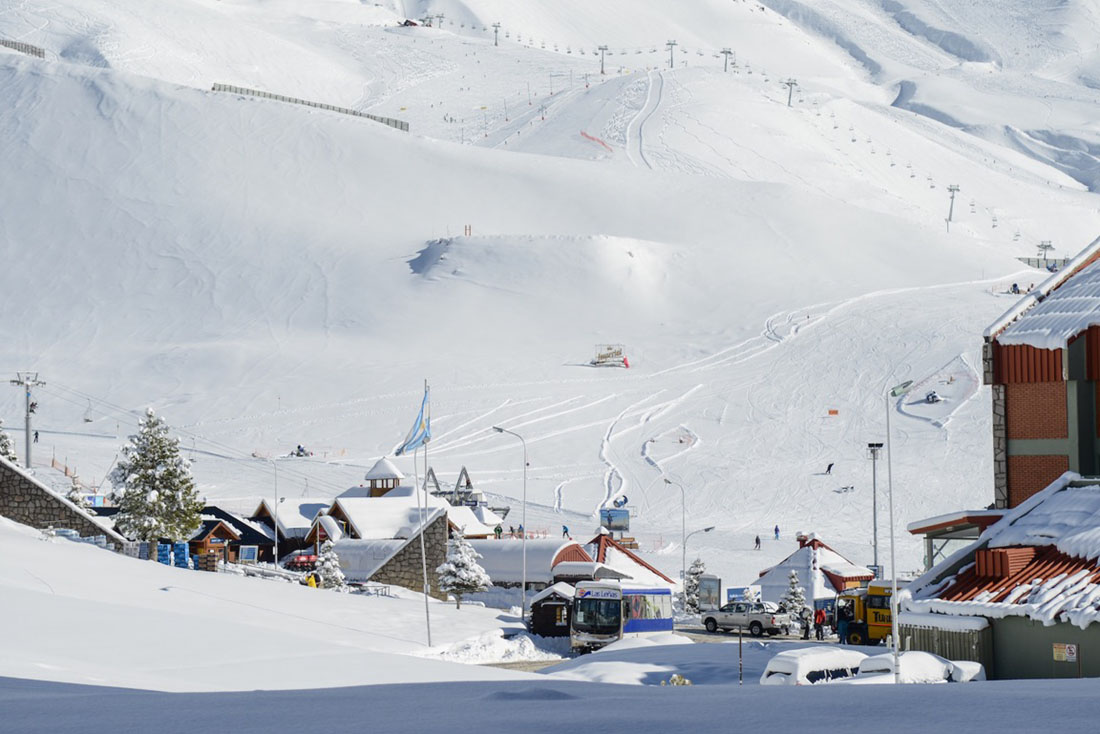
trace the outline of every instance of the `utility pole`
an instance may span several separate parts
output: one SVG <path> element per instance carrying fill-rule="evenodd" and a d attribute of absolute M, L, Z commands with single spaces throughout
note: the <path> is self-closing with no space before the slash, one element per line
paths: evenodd
<path fill-rule="evenodd" d="M 947 230 L 949 233 L 951 223 L 953 218 L 953 207 L 956 193 L 960 191 L 959 185 L 952 184 L 947 187 L 950 197 L 949 213 L 946 221 L 947 225 Z"/>
<path fill-rule="evenodd" d="M 674 55 L 673 57 L 674 48 L 678 43 L 674 40 L 668 40 L 667 44 L 670 54 L 670 69 L 674 68 Z"/>
<path fill-rule="evenodd" d="M 728 72 L 730 57 L 734 52 L 729 48 L 723 48 L 721 52 L 724 56 L 724 72 Z"/>
<path fill-rule="evenodd" d="M 605 53 L 608 49 L 607 45 L 601 45 L 597 47 L 600 52 L 601 75 L 605 75 L 604 61 L 604 57 Z"/>
<path fill-rule="evenodd" d="M 45 382 L 38 380 L 38 372 L 17 372 L 17 378 L 10 381 L 14 385 L 23 386 L 25 390 L 25 458 L 24 463 L 26 468 L 31 469 L 32 443 L 32 427 L 31 416 L 36 406 L 31 400 L 31 387 L 45 385 Z"/>
<path fill-rule="evenodd" d="M 798 85 L 797 81 L 793 78 L 789 78 L 782 81 L 781 84 L 788 87 L 789 91 L 788 100 L 788 107 L 792 107 L 793 88 Z"/>
<path fill-rule="evenodd" d="M 499 46 L 498 39 L 498 35 L 501 24 L 499 22 L 491 24 L 494 30 L 494 46 Z"/>
<path fill-rule="evenodd" d="M 884 444 L 878 441 L 877 443 L 868 443 L 868 453 L 869 457 L 872 461 L 872 506 L 873 528 L 873 565 L 875 566 L 876 578 L 879 577 L 880 569 L 878 559 L 878 534 L 877 511 L 877 463 Z"/>

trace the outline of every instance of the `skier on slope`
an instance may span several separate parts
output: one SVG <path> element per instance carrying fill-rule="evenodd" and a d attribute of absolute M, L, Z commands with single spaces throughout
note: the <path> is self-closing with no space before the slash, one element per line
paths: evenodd
<path fill-rule="evenodd" d="M 776 525 L 774 529 L 774 532 L 775 540 L 779 540 L 780 538 L 780 529 L 778 525 Z"/>

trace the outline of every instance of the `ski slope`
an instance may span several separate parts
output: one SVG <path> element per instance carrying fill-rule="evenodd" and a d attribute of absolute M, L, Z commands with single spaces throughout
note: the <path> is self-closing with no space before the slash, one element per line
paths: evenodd
<path fill-rule="evenodd" d="M 520 446 L 490 430 L 500 424 L 525 436 L 529 450 L 527 527 L 554 534 L 566 523 L 577 537 L 594 532 L 598 508 L 625 494 L 636 511 L 631 528 L 649 559 L 673 577 L 681 560 L 681 510 L 689 530 L 715 525 L 689 544 L 730 585 L 742 585 L 794 550 L 794 531 L 814 532 L 857 563 L 870 562 L 870 468 L 864 444 L 885 438 L 885 410 L 893 410 L 895 524 L 991 502 L 989 394 L 977 381 L 981 330 L 1013 303 L 1007 285 L 1041 280 L 1015 260 L 1046 239 L 1065 257 L 1091 241 L 1100 222 L 1086 142 L 1095 136 L 1085 3 L 1067 4 L 1033 43 L 1059 52 L 1014 54 L 1013 29 L 1036 18 L 1023 4 L 989 22 L 927 2 L 904 6 L 923 25 L 859 0 L 816 4 L 812 13 L 793 2 L 707 2 L 508 3 L 491 0 L 401 3 L 171 2 L 153 18 L 115 0 L 80 0 L 63 7 L 29 0 L 0 11 L 0 36 L 43 46 L 45 61 L 0 50 L 0 81 L 11 103 L 0 111 L 6 175 L 0 179 L 0 231 L 7 259 L 0 286 L 12 304 L 28 304 L 0 349 L 0 367 L 40 371 L 37 462 L 54 456 L 97 485 L 144 407 L 151 404 L 179 431 L 207 498 L 246 510 L 272 491 L 274 458 L 282 494 L 336 495 L 397 445 L 415 414 L 425 378 L 433 389 L 430 462 L 445 483 L 467 466 L 477 486 L 518 508 L 523 491 Z M 881 396 L 900 381 L 935 382 L 947 366 L 967 384 L 946 416 L 925 416 Z M 220 81 L 408 120 L 411 135 L 337 113 L 208 90 Z M 593 344 L 625 343 L 630 370 L 590 368 Z M 21 395 L 0 392 L 0 414 L 10 431 L 19 422 Z M 899 536 L 899 570 L 919 568 L 921 544 Z M 441 13 L 442 28 L 396 28 L 399 19 Z M 951 43 L 918 29 L 965 28 Z M 300 442 L 315 451 L 310 459 L 284 458 Z M 777 524 L 783 539 L 750 551 Z M 736 49 L 735 65 L 723 72 L 725 47 Z M 951 183 L 961 187 L 946 227 Z M 610 46 L 601 76 L 596 45 Z"/>

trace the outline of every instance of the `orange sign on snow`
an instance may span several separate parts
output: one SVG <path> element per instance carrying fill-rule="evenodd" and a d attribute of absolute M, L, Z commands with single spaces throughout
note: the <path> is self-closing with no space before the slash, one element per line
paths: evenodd
<path fill-rule="evenodd" d="M 828 415 L 831 416 L 838 416 L 839 414 L 839 410 L 837 409 L 828 409 Z"/>

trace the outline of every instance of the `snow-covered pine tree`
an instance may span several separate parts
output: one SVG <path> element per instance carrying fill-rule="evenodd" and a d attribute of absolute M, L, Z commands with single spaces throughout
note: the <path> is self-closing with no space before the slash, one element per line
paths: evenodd
<path fill-rule="evenodd" d="M 805 591 L 800 584 L 798 574 L 796 570 L 792 569 L 789 573 L 789 586 L 783 597 L 779 600 L 779 607 L 781 611 L 786 612 L 797 618 L 806 604 Z"/>
<path fill-rule="evenodd" d="M 112 497 L 119 507 L 116 523 L 120 532 L 132 539 L 154 541 L 160 538 L 175 540 L 188 540 L 201 525 L 200 513 L 203 506 L 191 476 L 189 462 L 180 455 L 178 438 L 170 438 L 168 425 L 149 408 L 140 423 L 138 433 L 129 437 L 130 443 L 121 449 L 122 456 L 109 477 L 114 489 Z"/>
<path fill-rule="evenodd" d="M 93 505 L 88 499 L 82 487 L 76 481 L 74 476 L 70 489 L 65 496 L 75 505 L 83 510 L 90 511 Z"/>
<path fill-rule="evenodd" d="M 436 568 L 440 587 L 443 592 L 453 594 L 456 600 L 456 608 L 460 608 L 462 595 L 487 590 L 492 580 L 476 560 L 481 557 L 465 539 L 460 532 L 449 542 L 446 561 Z"/>
<path fill-rule="evenodd" d="M 347 588 L 345 577 L 340 566 L 339 559 L 331 540 L 326 540 L 321 547 L 316 568 L 323 588 L 346 592 Z"/>
<path fill-rule="evenodd" d="M 684 586 L 685 612 L 689 614 L 697 614 L 700 612 L 699 603 L 699 577 L 706 572 L 705 564 L 702 560 L 697 558 L 692 563 L 687 572 Z"/>
<path fill-rule="evenodd" d="M 750 586 L 745 588 L 742 594 L 742 601 L 751 602 L 759 601 L 760 595 L 758 591 Z"/>
<path fill-rule="evenodd" d="M 14 444 L 9 434 L 3 430 L 3 421 L 0 419 L 0 455 L 14 464 L 19 463 L 15 452 Z"/>

